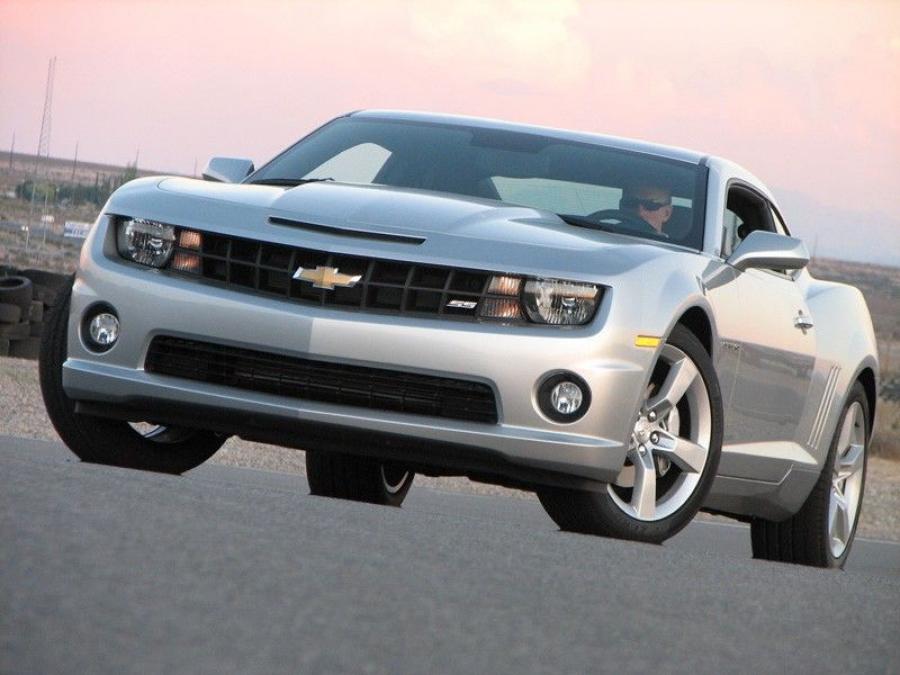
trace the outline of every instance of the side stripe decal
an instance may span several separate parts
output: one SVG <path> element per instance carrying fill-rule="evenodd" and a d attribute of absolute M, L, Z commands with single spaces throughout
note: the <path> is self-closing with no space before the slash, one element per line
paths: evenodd
<path fill-rule="evenodd" d="M 831 369 L 828 376 L 822 398 L 808 441 L 808 446 L 812 448 L 818 448 L 827 420 L 829 411 L 834 398 L 838 376 L 841 370 L 839 366 L 835 365 Z"/>

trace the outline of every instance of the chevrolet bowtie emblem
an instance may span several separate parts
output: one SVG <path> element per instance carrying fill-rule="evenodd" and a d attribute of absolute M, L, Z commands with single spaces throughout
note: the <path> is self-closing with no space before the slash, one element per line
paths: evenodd
<path fill-rule="evenodd" d="M 358 283 L 361 279 L 363 275 L 349 275 L 339 273 L 337 268 L 318 266 L 313 270 L 299 267 L 293 276 L 294 279 L 311 282 L 315 288 L 321 288 L 329 290 L 333 290 L 336 286 L 345 287 L 352 287 Z"/>

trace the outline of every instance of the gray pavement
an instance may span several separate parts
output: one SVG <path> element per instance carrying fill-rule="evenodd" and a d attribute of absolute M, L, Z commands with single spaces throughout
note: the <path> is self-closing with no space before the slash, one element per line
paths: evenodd
<path fill-rule="evenodd" d="M 900 672 L 900 545 L 859 539 L 844 573 L 750 560 L 746 527 L 697 522 L 662 547 L 560 533 L 533 501 L 442 492 L 415 486 L 402 510 L 310 497 L 303 477 L 209 465 L 179 478 L 83 464 L 57 444 L 0 436 L 0 673 L 208 672 L 212 673 L 339 672 L 407 673 L 432 672 Z"/>

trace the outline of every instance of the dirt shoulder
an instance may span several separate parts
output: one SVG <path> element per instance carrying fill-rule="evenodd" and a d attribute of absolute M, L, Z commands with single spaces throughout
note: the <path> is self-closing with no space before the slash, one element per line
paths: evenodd
<path fill-rule="evenodd" d="M 38 385 L 37 362 L 0 357 L 0 434 L 52 440 L 59 440 L 45 412 Z M 900 541 L 900 462 L 873 456 L 869 461 L 866 490 L 859 530 L 861 536 Z M 213 462 L 256 469 L 304 474 L 305 470 L 304 452 L 231 438 L 213 458 Z M 526 499 L 535 499 L 533 494 L 470 481 L 464 478 L 431 478 L 416 476 L 416 484 L 454 491 L 477 494 L 501 494 Z"/>

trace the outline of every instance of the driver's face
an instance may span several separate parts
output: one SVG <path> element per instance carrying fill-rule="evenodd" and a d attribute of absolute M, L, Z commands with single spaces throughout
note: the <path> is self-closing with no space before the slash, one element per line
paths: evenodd
<path fill-rule="evenodd" d="M 666 189 L 650 186 L 641 186 L 625 195 L 623 199 L 623 208 L 637 215 L 651 226 L 658 232 L 662 232 L 663 225 L 670 219 L 673 211 L 670 194 Z M 665 205 L 658 208 L 647 208 L 642 202 L 652 202 Z M 628 205 L 630 197 L 631 201 L 638 200 L 638 204 Z"/>

